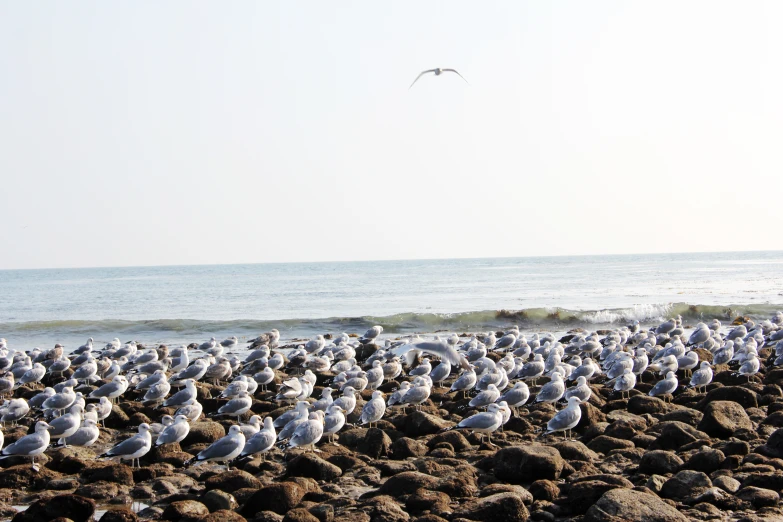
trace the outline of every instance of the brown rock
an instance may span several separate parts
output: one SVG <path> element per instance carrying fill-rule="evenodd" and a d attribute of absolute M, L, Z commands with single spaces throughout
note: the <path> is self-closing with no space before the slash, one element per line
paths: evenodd
<path fill-rule="evenodd" d="M 665 498 L 676 499 L 683 499 L 692 495 L 700 488 L 706 489 L 713 486 L 709 478 L 705 473 L 691 470 L 684 470 L 679 472 L 665 482 L 661 490 L 660 495 Z"/>
<path fill-rule="evenodd" d="M 167 520 L 177 521 L 184 518 L 199 518 L 209 514 L 208 508 L 200 502 L 193 500 L 183 500 L 170 503 L 163 512 L 162 519 Z"/>
<path fill-rule="evenodd" d="M 417 472 L 403 472 L 389 478 L 379 489 L 377 493 L 391 496 L 396 498 L 403 495 L 412 493 L 421 488 L 432 490 L 437 486 L 438 479 L 429 475 Z"/>
<path fill-rule="evenodd" d="M 494 473 L 497 478 L 518 484 L 527 483 L 532 480 L 543 479 L 555 480 L 559 478 L 564 466 L 564 462 L 557 449 L 539 444 L 534 444 L 527 446 L 515 446 L 502 449 L 494 455 Z"/>
<path fill-rule="evenodd" d="M 210 444 L 225 436 L 226 432 L 224 427 L 220 424 L 216 422 L 207 420 L 192 423 L 187 437 L 182 441 L 181 446 L 186 447 L 195 444 L 199 444 L 206 443 Z"/>
<path fill-rule="evenodd" d="M 406 437 L 401 437 L 391 445 L 391 451 L 393 459 L 404 459 L 412 457 L 420 457 L 426 455 L 428 450 L 426 445 L 413 439 Z M 451 434 L 456 432 L 447 432 Z"/>
<path fill-rule="evenodd" d="M 756 508 L 760 508 L 768 506 L 773 506 L 777 505 L 780 499 L 779 494 L 773 490 L 750 486 L 741 489 L 736 493 L 736 497 L 749 502 Z"/>
<path fill-rule="evenodd" d="M 205 482 L 205 488 L 208 490 L 220 490 L 227 493 L 231 493 L 239 489 L 246 488 L 254 488 L 258 489 L 262 486 L 262 482 L 245 471 L 237 470 L 231 470 L 214 475 L 208 478 Z"/>
<path fill-rule="evenodd" d="M 133 470 L 127 465 L 119 463 L 109 463 L 101 466 L 92 467 L 86 470 L 81 474 L 81 478 L 84 482 L 88 483 L 100 481 L 111 482 L 131 486 L 135 484 L 133 476 Z"/>
<path fill-rule="evenodd" d="M 531 484 L 529 490 L 535 500 L 553 502 L 560 494 L 560 488 L 555 482 L 548 480 L 537 480 Z"/>
<path fill-rule="evenodd" d="M 49 521 L 61 517 L 65 517 L 75 522 L 86 522 L 91 521 L 95 510 L 95 502 L 89 499 L 75 495 L 66 494 L 36 501 L 25 511 L 19 513 L 14 517 L 14 521 L 19 522 L 34 522 Z"/>
<path fill-rule="evenodd" d="M 654 495 L 629 489 L 617 488 L 607 492 L 592 506 L 588 509 L 584 518 L 585 522 L 612 522 L 636 520 L 650 522 L 687 522 L 688 518 L 681 514 L 673 507 Z"/>
<path fill-rule="evenodd" d="M 233 511 L 229 510 L 218 510 L 200 519 L 200 522 L 244 522 L 247 520 L 237 513 Z"/>
<path fill-rule="evenodd" d="M 722 438 L 731 436 L 736 431 L 742 429 L 753 430 L 753 425 L 743 407 L 739 403 L 730 401 L 714 401 L 708 403 L 704 411 L 704 416 L 698 426 L 699 430 L 704 432 L 711 436 L 720 437 Z"/>
<path fill-rule="evenodd" d="M 287 464 L 287 476 L 309 477 L 317 480 L 330 481 L 342 475 L 342 471 L 339 467 L 316 456 L 308 454 L 303 454 L 296 457 Z"/>
<path fill-rule="evenodd" d="M 468 501 L 455 510 L 454 516 L 476 521 L 498 522 L 496 521 L 522 522 L 527 521 L 529 517 L 529 513 L 521 498 L 512 493 L 500 493 L 475 500 Z"/>
<path fill-rule="evenodd" d="M 676 454 L 670 451 L 660 450 L 654 450 L 648 451 L 643 455 L 639 465 L 639 472 L 647 474 L 665 474 L 674 473 L 684 463 Z"/>
<path fill-rule="evenodd" d="M 126 508 L 113 508 L 106 511 L 100 518 L 100 522 L 135 522 L 138 520 L 138 516 L 131 510 Z"/>
<path fill-rule="evenodd" d="M 24 488 L 34 490 L 39 490 L 45 488 L 50 481 L 61 476 L 60 473 L 51 470 L 44 466 L 40 466 L 39 471 L 34 471 L 31 467 L 29 459 L 27 463 L 13 466 L 0 471 L 0 488 L 20 489 Z"/>
<path fill-rule="evenodd" d="M 259 490 L 249 498 L 240 510 L 240 514 L 249 518 L 262 511 L 272 511 L 282 515 L 297 506 L 306 492 L 302 487 L 293 482 L 281 482 L 267 485 Z"/>
<path fill-rule="evenodd" d="M 321 522 L 306 509 L 302 508 L 290 510 L 284 517 L 282 522 Z"/>

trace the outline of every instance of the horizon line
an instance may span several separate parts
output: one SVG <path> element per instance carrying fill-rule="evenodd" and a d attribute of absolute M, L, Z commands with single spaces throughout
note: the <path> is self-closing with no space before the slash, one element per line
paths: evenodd
<path fill-rule="evenodd" d="M 751 253 L 770 253 L 783 252 L 783 250 L 714 250 L 679 252 L 640 252 L 601 254 L 566 254 L 544 255 L 510 256 L 462 257 L 401 258 L 391 259 L 326 260 L 314 261 L 270 261 L 248 262 L 215 263 L 205 264 L 201 263 L 185 264 L 180 263 L 166 264 L 132 265 L 67 266 L 55 267 L 21 268 L 0 268 L 0 272 L 47 270 L 78 270 L 115 268 L 119 269 L 140 268 L 166 268 L 189 267 L 230 266 L 257 265 L 314 264 L 343 263 L 372 263 L 395 262 L 467 260 L 529 259 L 579 257 L 645 256 L 700 254 L 728 254 Z"/>

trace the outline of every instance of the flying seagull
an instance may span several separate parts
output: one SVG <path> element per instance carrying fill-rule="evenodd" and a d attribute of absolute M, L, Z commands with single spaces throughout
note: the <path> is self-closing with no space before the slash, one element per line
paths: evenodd
<path fill-rule="evenodd" d="M 445 72 L 452 72 L 456 74 L 461 78 L 467 83 L 467 81 L 457 70 L 449 68 L 436 68 L 428 70 L 422 71 L 416 78 L 409 88 L 410 89 L 418 80 L 422 76 L 428 73 L 433 73 L 438 76 Z"/>

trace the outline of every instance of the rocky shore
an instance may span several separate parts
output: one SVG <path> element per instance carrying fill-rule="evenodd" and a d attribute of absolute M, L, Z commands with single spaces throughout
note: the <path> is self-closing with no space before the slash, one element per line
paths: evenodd
<path fill-rule="evenodd" d="M 478 411 L 459 393 L 447 393 L 454 374 L 440 387 L 435 387 L 420 411 L 389 408 L 385 417 L 370 429 L 346 425 L 338 435 L 339 445 L 322 441 L 315 452 L 277 448 L 262 457 L 233 462 L 231 471 L 212 463 L 184 466 L 189 459 L 226 434 L 233 421 L 200 417 L 182 442 L 155 447 L 141 459 L 141 468 L 95 458 L 107 448 L 132 433 L 139 424 L 155 422 L 175 408 L 152 408 L 139 401 L 141 395 L 129 390 L 110 415 L 95 447 L 51 449 L 38 458 L 40 470 L 32 470 L 28 458 L 12 457 L 0 461 L 0 519 L 27 522 L 55 520 L 79 522 L 98 518 L 107 522 L 145 519 L 217 522 L 247 521 L 292 522 L 371 521 L 376 522 L 542 521 L 581 520 L 586 522 L 712 520 L 783 520 L 780 498 L 783 482 L 783 369 L 773 369 L 771 348 L 760 349 L 761 370 L 750 378 L 738 375 L 726 365 L 717 365 L 713 381 L 702 394 L 690 387 L 682 371 L 677 373 L 681 384 L 670 397 L 647 396 L 657 377 L 647 370 L 626 400 L 599 376 L 590 383 L 593 392 L 588 402 L 580 405 L 583 414 L 571 440 L 564 440 L 562 434 L 541 435 L 556 410 L 554 405 L 530 402 L 486 443 L 469 431 L 448 429 Z M 250 411 L 258 415 L 276 417 L 288 410 L 259 388 Z M 224 387 L 198 382 L 199 400 L 208 416 L 226 402 L 216 398 Z M 4 429 L 6 446 L 25 435 L 35 422 L 24 417 L 18 427 Z M 320 373 L 312 397 L 318 397 L 333 375 Z M 19 387 L 14 396 L 30 399 L 42 385 Z M 371 391 L 365 389 L 348 423 L 357 423 L 362 402 L 370 399 Z M 406 377 L 382 384 L 379 389 L 389 395 Z M 698 349 L 700 360 L 712 361 L 711 351 Z M 361 355 L 366 359 L 377 347 L 369 344 Z M 288 378 L 287 372 L 277 371 L 277 384 Z M 531 390 L 532 395 L 548 380 L 544 377 Z M 486 356 L 500 361 L 501 355 L 491 352 Z M 13 506 L 30 506 L 19 513 Z"/>

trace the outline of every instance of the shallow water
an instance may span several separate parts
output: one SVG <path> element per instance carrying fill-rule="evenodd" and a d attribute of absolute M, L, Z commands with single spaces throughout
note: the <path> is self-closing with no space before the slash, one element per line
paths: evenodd
<path fill-rule="evenodd" d="M 727 319 L 742 313 L 764 318 L 783 305 L 783 252 L 759 252 L 401 261 L 66 269 L 0 271 L 0 337 L 8 338 L 10 346 L 22 349 L 59 342 L 75 348 L 92 335 L 98 344 L 114 339 L 177 343 L 234 335 L 247 338 L 277 327 L 286 339 L 328 332 L 360 332 L 374 324 L 383 324 L 387 333 L 482 330 L 514 323 L 529 329 L 553 329 L 581 325 L 612 325 L 634 320 L 650 322 L 679 313 L 693 320 L 715 317 Z M 500 310 L 525 311 L 519 314 L 499 314 Z"/>

